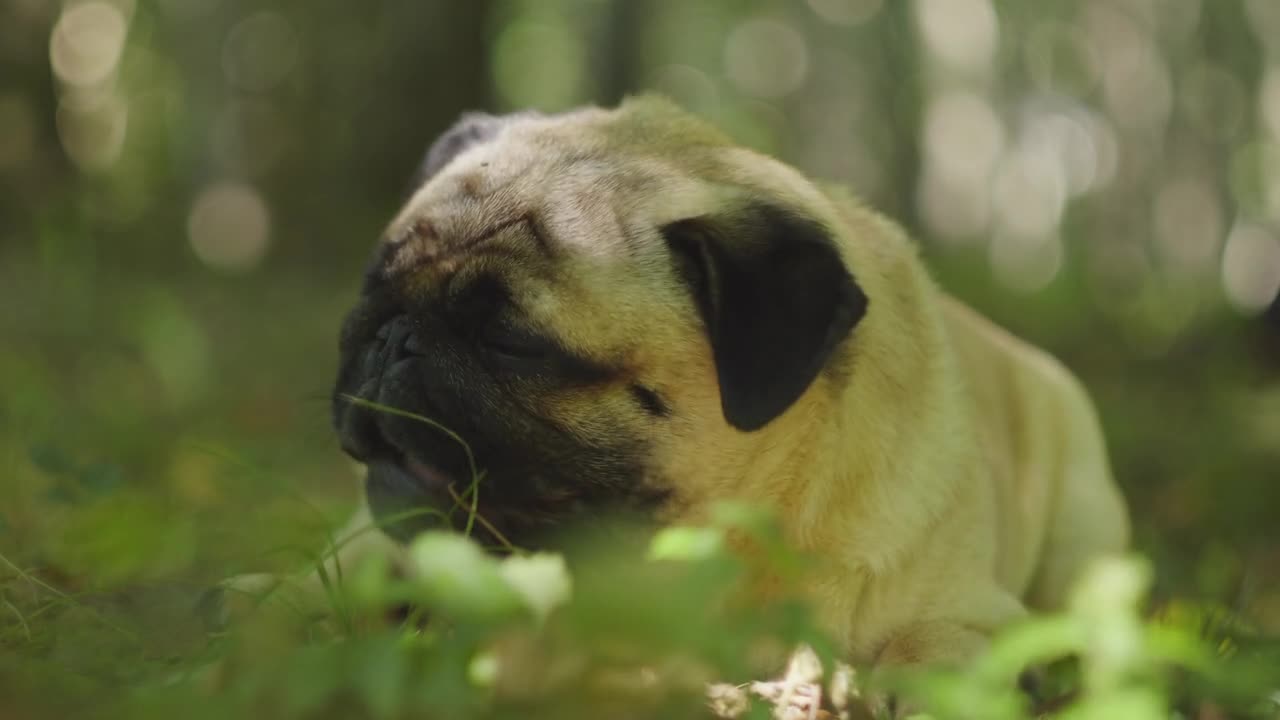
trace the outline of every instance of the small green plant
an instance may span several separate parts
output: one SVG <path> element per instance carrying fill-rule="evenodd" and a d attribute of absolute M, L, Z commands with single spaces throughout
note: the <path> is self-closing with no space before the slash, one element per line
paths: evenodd
<path fill-rule="evenodd" d="M 1278 667 L 1261 657 L 1226 659 L 1214 651 L 1214 644 L 1194 627 L 1173 625 L 1144 617 L 1143 602 L 1152 576 L 1148 563 L 1137 556 L 1099 561 L 1077 585 L 1068 608 L 1060 614 L 1034 617 L 996 636 L 988 652 L 963 670 L 917 672 L 896 677 L 897 684 L 938 718 L 1023 718 L 1053 706 L 1058 717 L 1076 720 L 1111 718 L 1163 719 L 1177 716 L 1178 704 L 1227 701 L 1244 717 L 1273 717 L 1280 708 L 1269 695 L 1275 692 Z M 1038 708 L 1026 694 L 1017 690 L 1020 675 L 1032 669 L 1041 669 L 1045 691 L 1057 689 L 1058 697 L 1043 698 L 1045 704 Z M 1188 698 L 1183 690 L 1193 681 L 1207 694 L 1199 698 Z M 1071 675 L 1065 689 L 1061 678 L 1046 677 L 1052 672 Z"/>
<path fill-rule="evenodd" d="M 85 558 L 107 585 L 70 590 L 6 556 L 0 556 L 0 711 L 5 697 L 24 698 L 19 714 L 146 717 L 399 718 L 672 718 L 863 717 L 887 706 L 890 697 L 937 720 L 1009 720 L 1045 716 L 1078 720 L 1195 717 L 1278 718 L 1280 644 L 1262 638 L 1227 613 L 1183 604 L 1146 612 L 1152 570 L 1141 557 L 1113 558 L 1092 568 L 1061 613 L 1031 617 L 995 636 L 988 651 L 963 668 L 892 670 L 847 667 L 798 596 L 754 597 L 743 593 L 759 577 L 788 588 L 817 566 L 789 548 L 770 513 L 733 503 L 717 505 L 707 524 L 640 532 L 624 523 L 564 536 L 561 553 L 532 553 L 512 545 L 479 511 L 484 475 L 461 438 L 428 418 L 355 398 L 347 400 L 431 425 L 466 448 L 472 476 L 447 509 L 421 508 L 403 514 L 432 514 L 439 529 L 419 534 L 408 549 L 407 572 L 394 572 L 386 558 L 372 557 L 350 568 L 336 561 L 344 544 L 377 526 L 329 542 L 314 563 L 325 589 L 319 609 L 281 582 L 230 628 L 212 624 L 181 651 L 158 649 L 157 631 L 126 621 L 109 599 L 114 582 L 145 580 L 158 571 L 136 559 L 157 556 L 140 539 L 168 536 L 179 551 L 192 542 L 156 503 L 91 482 L 65 545 L 68 559 Z M 51 456 L 44 458 L 56 477 L 81 478 Z M 479 526 L 500 545 L 485 549 L 472 535 Z M 1040 677 L 1035 694 L 1018 688 L 1029 674 Z M 120 537 L 113 558 L 95 540 Z"/>
<path fill-rule="evenodd" d="M 383 618 L 391 607 L 417 608 L 401 621 L 359 625 L 361 630 L 277 646 L 278 662 L 248 664 L 223 687 L 223 692 L 283 717 L 327 717 L 354 709 L 380 717 L 610 717 L 619 712 L 641 717 L 711 717 L 708 688 L 720 717 L 765 717 L 790 707 L 848 717 L 860 699 L 892 695 L 938 720 L 973 718 L 998 720 L 1036 717 L 1165 719 L 1210 706 L 1230 708 L 1234 717 L 1276 717 L 1276 653 L 1219 652 L 1221 641 L 1202 636 L 1197 626 L 1142 614 L 1151 570 L 1141 557 L 1114 558 L 1098 564 L 1077 588 L 1069 608 L 1059 614 L 1034 617 L 996 636 L 988 652 L 966 667 L 877 673 L 876 686 L 859 687 L 856 678 L 871 676 L 867 668 L 845 670 L 800 603 L 787 601 L 760 607 L 735 602 L 735 587 L 755 569 L 729 550 L 728 533 L 743 532 L 770 549 L 761 560 L 771 572 L 790 572 L 804 563 L 779 543 L 767 516 L 738 506 L 723 506 L 707 527 L 674 527 L 657 532 L 646 545 L 602 553 L 599 543 L 583 540 L 573 577 L 563 555 L 521 553 L 496 558 L 461 533 L 433 532 L 417 537 L 410 549 L 410 575 L 395 578 L 377 561 L 352 570 L 344 592 L 358 616 Z M 1028 671 L 1043 675 L 1038 699 L 1018 688 Z M 802 648 L 780 680 L 775 681 L 789 652 Z M 728 703 L 724 688 L 739 687 L 741 696 Z"/>

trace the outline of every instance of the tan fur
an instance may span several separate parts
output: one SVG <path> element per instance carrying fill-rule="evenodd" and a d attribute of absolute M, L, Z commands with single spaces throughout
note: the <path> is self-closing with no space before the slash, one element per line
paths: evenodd
<path fill-rule="evenodd" d="M 661 423 L 643 418 L 625 400 L 625 383 L 596 387 L 560 398 L 547 412 L 579 433 L 623 432 L 648 440 L 653 482 L 676 488 L 665 520 L 700 521 L 715 501 L 732 498 L 765 504 L 777 512 L 792 543 L 822 559 L 822 571 L 806 590 L 826 624 L 856 661 L 923 662 L 961 659 L 980 649 L 990 632 L 1035 607 L 1055 607 L 1083 563 L 1126 546 L 1128 530 L 1123 502 L 1112 480 L 1097 420 L 1083 388 L 1059 363 L 994 326 L 936 288 L 901 230 L 837 189 L 822 189 L 785 165 L 741 147 L 661 100 L 642 97 L 612 111 L 590 109 L 569 115 L 518 120 L 494 140 L 465 151 L 418 191 L 391 225 L 387 236 L 406 245 L 405 268 L 446 251 L 430 272 L 469 272 L 478 267 L 517 267 L 518 295 L 531 317 L 574 349 L 624 368 L 624 378 L 639 378 L 671 401 L 673 417 Z M 814 218 L 832 231 L 845 262 L 870 300 L 869 310 L 829 367 L 785 414 L 755 433 L 738 432 L 723 419 L 711 351 L 686 290 L 678 285 L 656 230 L 660 225 L 726 207 L 750 197 L 769 199 Z M 554 261 L 534 251 L 529 231 L 513 230 L 467 245 L 497 225 L 525 221 L 556 242 Z"/>

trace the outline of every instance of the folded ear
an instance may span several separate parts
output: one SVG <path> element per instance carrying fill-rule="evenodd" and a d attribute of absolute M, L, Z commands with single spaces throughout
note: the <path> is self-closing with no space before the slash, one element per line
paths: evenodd
<path fill-rule="evenodd" d="M 756 203 L 740 211 L 679 221 L 663 227 L 662 232 L 691 291 L 708 333 L 716 367 L 724 416 L 731 425 L 744 431 L 758 430 L 789 408 L 816 378 L 840 342 L 847 337 L 866 312 L 869 301 L 845 266 L 828 232 L 819 223 L 771 205 Z"/>
<path fill-rule="evenodd" d="M 428 181 L 466 149 L 489 141 L 496 137 L 506 125 L 516 118 L 533 114 L 529 112 L 498 116 L 482 112 L 468 112 L 462 114 L 457 121 L 432 144 L 416 173 L 413 179 L 410 191 L 416 190 Z"/>

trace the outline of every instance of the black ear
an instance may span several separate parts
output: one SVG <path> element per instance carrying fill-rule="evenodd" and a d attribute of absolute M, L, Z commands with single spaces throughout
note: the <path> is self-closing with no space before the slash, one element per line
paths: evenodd
<path fill-rule="evenodd" d="M 724 416 L 731 425 L 744 431 L 758 430 L 783 412 L 801 396 L 828 361 L 832 353 L 865 314 L 869 301 L 844 265 L 827 231 L 818 223 L 768 204 L 750 204 L 744 211 L 678 221 L 661 229 L 692 292 L 709 334 L 718 377 Z"/>
<path fill-rule="evenodd" d="M 480 112 L 468 112 L 462 114 L 459 119 L 432 144 L 413 179 L 410 191 L 415 190 L 428 181 L 463 151 L 473 146 L 491 140 L 499 134 L 504 126 L 517 117 L 532 114 L 526 113 L 498 116 Z"/>

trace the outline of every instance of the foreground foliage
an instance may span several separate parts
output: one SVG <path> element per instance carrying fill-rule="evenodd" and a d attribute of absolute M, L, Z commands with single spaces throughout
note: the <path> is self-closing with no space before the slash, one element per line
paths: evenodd
<path fill-rule="evenodd" d="M 148 717 L 361 717 L 518 718 L 710 717 L 709 684 L 721 717 L 865 717 L 890 696 L 935 718 L 1020 718 L 1047 713 L 1066 718 L 1278 717 L 1280 646 L 1253 636 L 1244 624 L 1208 607 L 1170 606 L 1153 613 L 1143 608 L 1151 571 L 1141 558 L 1117 558 L 1100 565 L 1081 583 L 1067 612 L 1031 620 L 1000 635 L 987 655 L 963 669 L 870 674 L 865 667 L 840 678 L 833 647 L 815 628 L 799 600 L 780 596 L 765 604 L 743 602 L 735 589 L 760 577 L 787 578 L 804 571 L 805 561 L 785 550 L 766 516 L 727 505 L 707 528 L 670 528 L 653 536 L 621 526 L 569 541 L 565 555 L 517 553 L 502 558 L 486 553 L 464 535 L 439 532 L 422 535 L 412 546 L 409 578 L 397 577 L 383 562 L 371 561 L 327 578 L 330 593 L 324 614 L 306 613 L 285 584 L 258 598 L 231 598 L 205 593 L 180 593 L 201 639 L 185 655 L 164 655 L 153 640 L 118 622 L 107 598 L 68 595 L 48 581 L 1 560 L 4 620 L 0 661 L 0 709 L 22 716 L 60 716 L 92 710 L 95 716 Z M 1021 675 L 1034 668 L 1041 677 L 1034 702 L 1018 688 Z M 790 652 L 805 647 L 808 665 L 779 676 Z M 226 626 L 227 607 L 249 608 Z"/>

